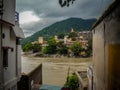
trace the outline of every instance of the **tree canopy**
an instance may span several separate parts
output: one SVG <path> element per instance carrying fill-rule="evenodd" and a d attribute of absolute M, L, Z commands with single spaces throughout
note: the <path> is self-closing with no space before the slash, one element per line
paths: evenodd
<path fill-rule="evenodd" d="M 81 54 L 79 54 L 83 49 L 80 43 L 79 42 L 75 42 L 70 46 L 70 50 L 73 52 L 74 56 L 79 56 Z"/>
<path fill-rule="evenodd" d="M 42 50 L 43 53 L 48 54 L 55 54 L 56 52 L 56 42 L 54 38 L 52 38 L 47 41 L 48 42 L 48 46 L 45 46 Z"/>

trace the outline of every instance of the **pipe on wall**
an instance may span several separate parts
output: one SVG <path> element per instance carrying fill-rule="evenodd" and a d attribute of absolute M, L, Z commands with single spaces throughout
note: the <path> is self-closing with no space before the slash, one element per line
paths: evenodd
<path fill-rule="evenodd" d="M 4 24 L 0 23 L 0 90 L 4 90 L 3 82 L 4 84 L 3 77 L 3 58 L 2 55 L 3 57 L 2 52 L 2 33 L 3 25 Z M 3 0 L 0 0 L 1 6 L 0 20 L 2 20 L 3 14 Z"/>

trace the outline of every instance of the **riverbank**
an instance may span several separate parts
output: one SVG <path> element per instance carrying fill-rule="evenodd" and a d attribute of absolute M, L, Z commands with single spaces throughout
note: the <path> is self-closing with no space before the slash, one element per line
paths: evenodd
<path fill-rule="evenodd" d="M 65 84 L 63 83 L 65 83 L 68 71 L 69 66 L 70 68 L 70 74 L 76 71 L 82 71 L 87 69 L 87 67 L 91 65 L 92 58 L 70 58 L 66 57 L 56 58 L 44 58 L 28 56 L 23 56 L 22 59 L 22 64 L 23 62 L 26 63 L 26 68 L 28 63 L 29 65 L 31 61 L 31 65 L 33 68 L 33 62 L 36 66 L 36 64 L 42 63 L 42 67 L 43 65 L 42 69 L 43 83 L 44 84 L 56 85 L 61 86 Z M 29 68 L 31 68 L 30 66 Z"/>

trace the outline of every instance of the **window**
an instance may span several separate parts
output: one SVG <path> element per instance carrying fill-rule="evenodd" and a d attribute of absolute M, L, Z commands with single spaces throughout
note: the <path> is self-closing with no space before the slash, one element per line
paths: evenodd
<path fill-rule="evenodd" d="M 8 67 L 8 48 L 7 47 L 3 47 L 3 67 Z"/>
<path fill-rule="evenodd" d="M 20 39 L 18 37 L 16 40 L 16 45 L 20 45 Z"/>

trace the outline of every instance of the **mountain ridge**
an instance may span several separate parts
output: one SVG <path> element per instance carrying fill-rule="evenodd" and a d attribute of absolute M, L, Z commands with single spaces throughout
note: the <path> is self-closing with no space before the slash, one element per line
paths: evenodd
<path fill-rule="evenodd" d="M 43 38 L 46 39 L 46 40 L 51 37 L 55 35 L 62 34 L 60 33 L 65 33 L 66 34 L 70 32 L 70 31 L 72 27 L 75 31 L 79 32 L 78 31 L 90 30 L 91 29 L 93 24 L 97 19 L 93 18 L 92 19 L 88 19 L 76 18 L 73 17 L 60 21 L 54 23 L 49 26 L 46 27 L 30 36 L 22 40 L 21 39 L 21 44 L 24 45 L 26 44 L 37 40 L 39 36 L 45 37 Z"/>

